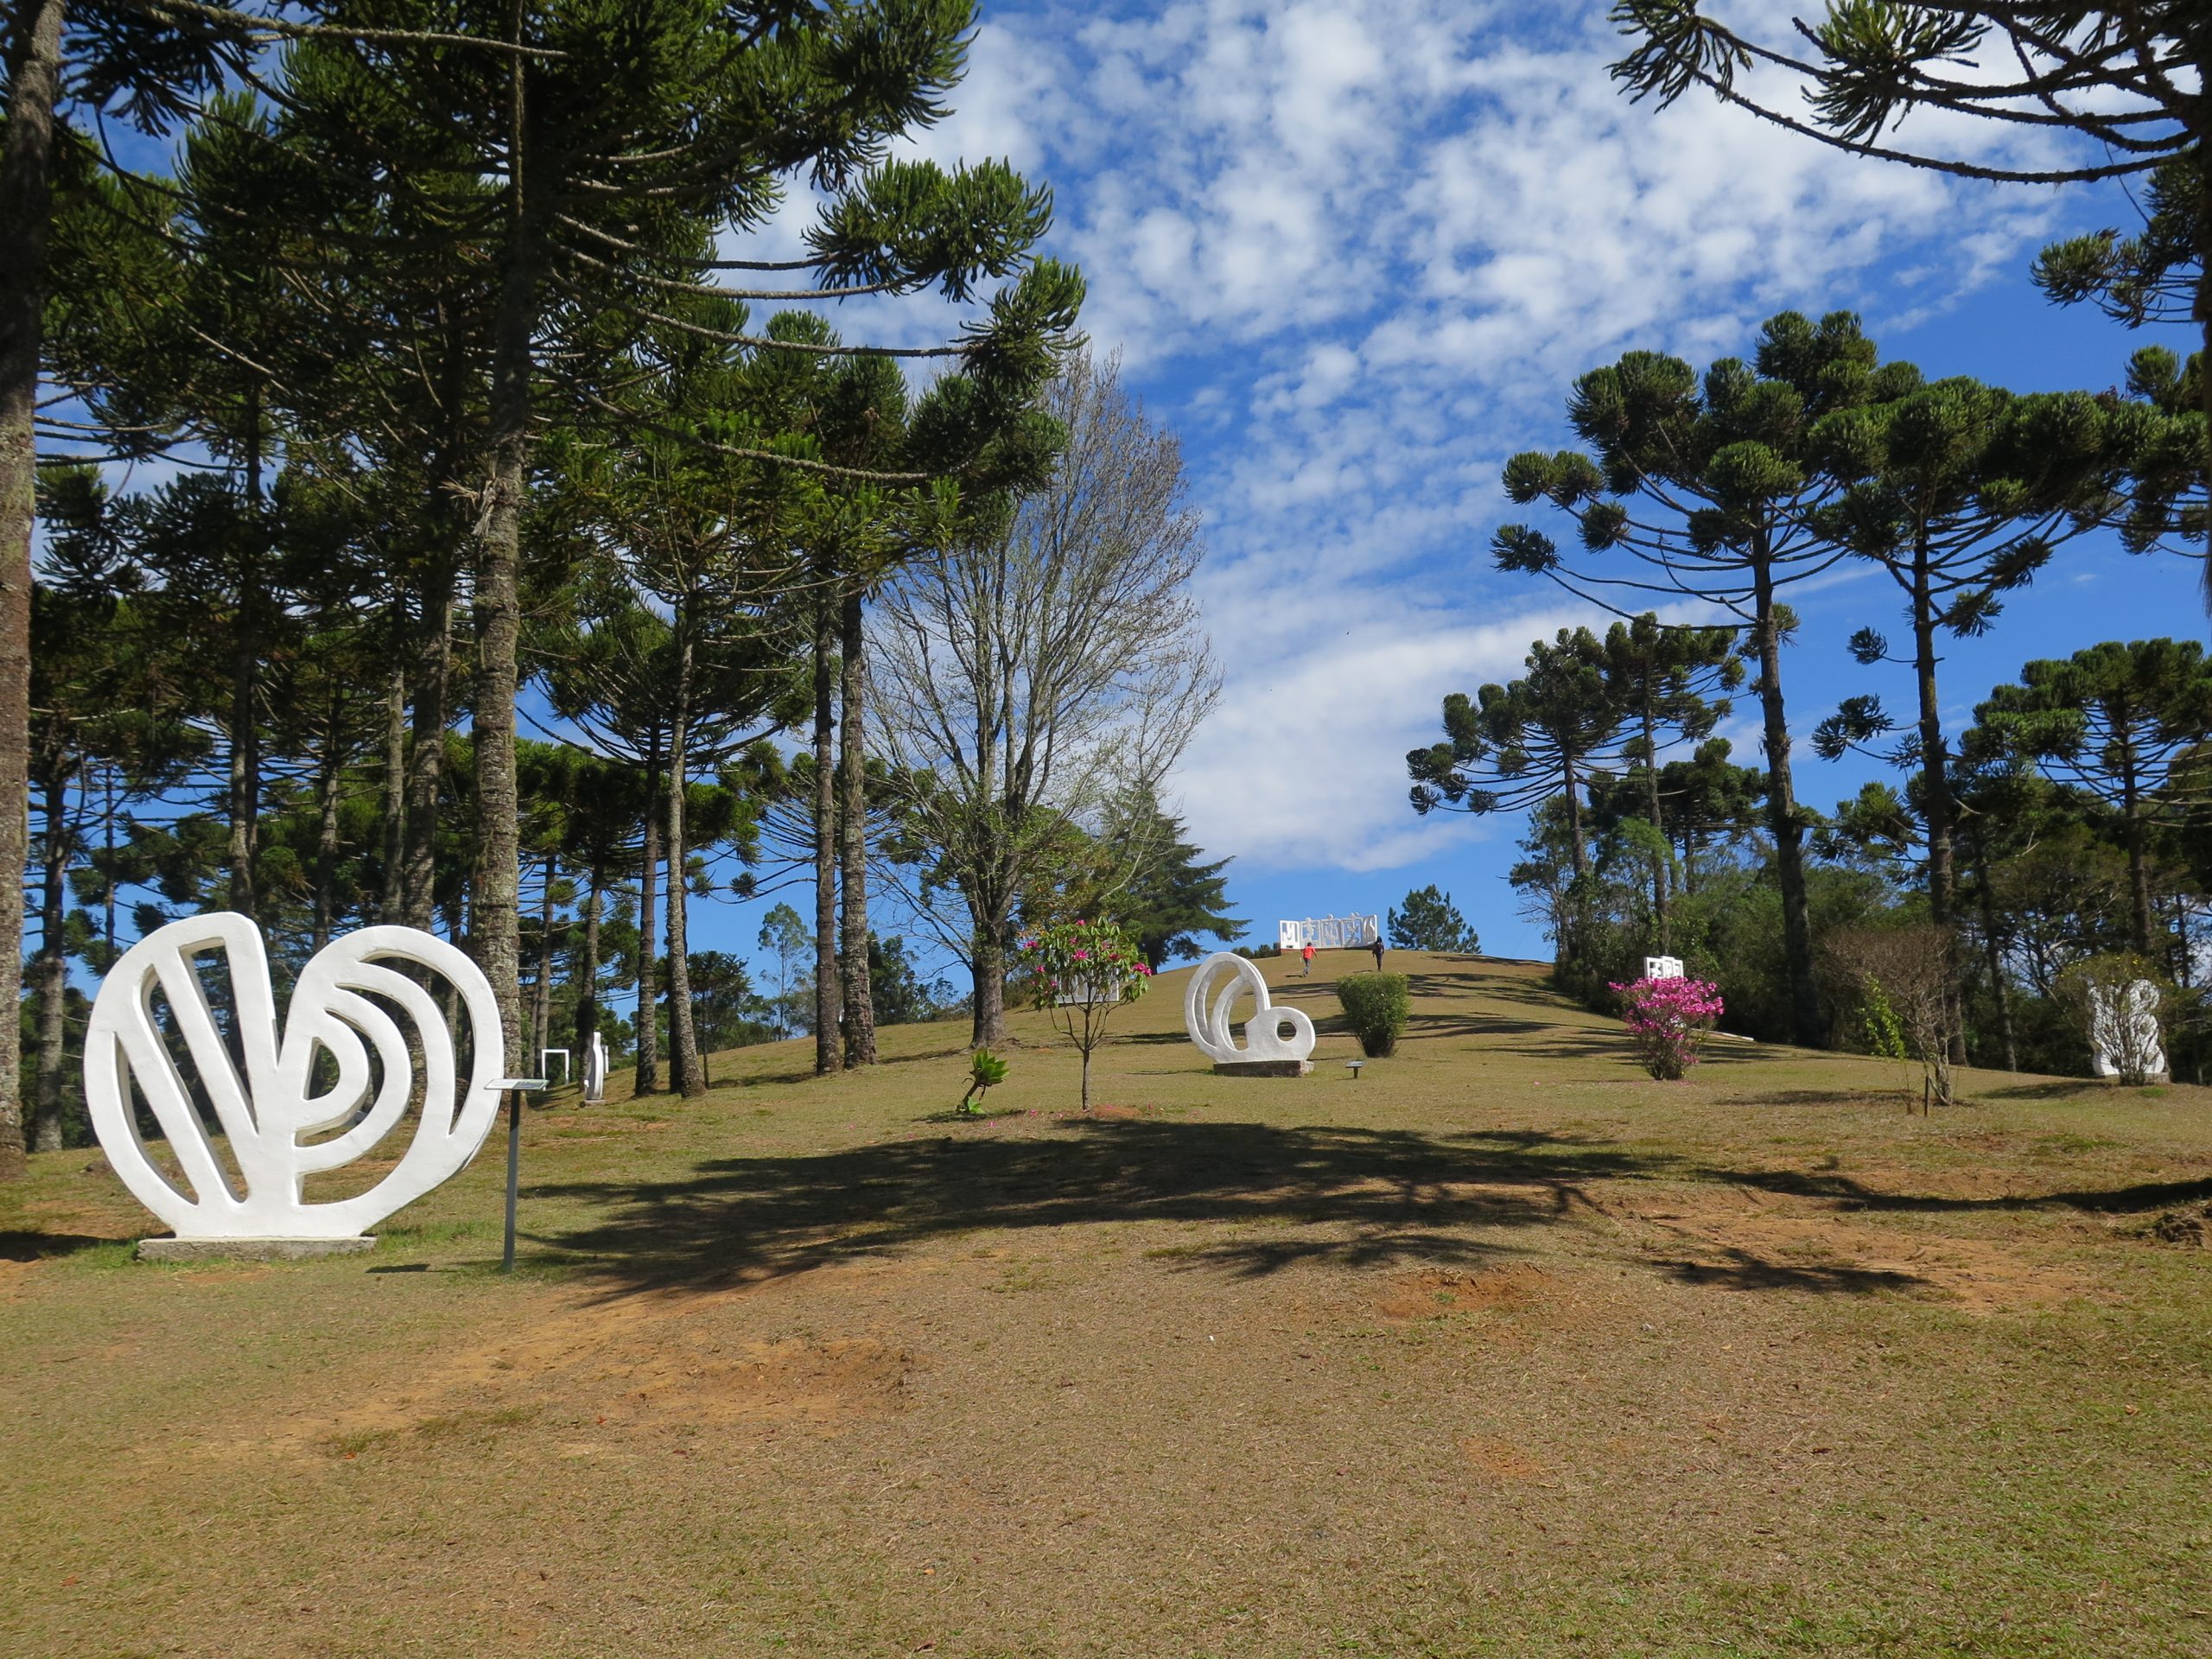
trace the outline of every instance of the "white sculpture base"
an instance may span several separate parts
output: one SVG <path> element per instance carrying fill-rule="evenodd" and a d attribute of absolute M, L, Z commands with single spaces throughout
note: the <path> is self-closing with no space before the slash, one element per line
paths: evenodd
<path fill-rule="evenodd" d="M 364 1253 L 372 1249 L 378 1242 L 374 1236 L 331 1238 L 183 1238 L 169 1236 L 147 1238 L 139 1243 L 136 1255 L 143 1261 L 193 1262 L 216 1260 L 287 1261 Z"/>
<path fill-rule="evenodd" d="M 1313 1071 L 1313 1061 L 1306 1059 L 1262 1059 L 1215 1063 L 1212 1069 L 1216 1075 L 1274 1077 L 1307 1076 Z"/>

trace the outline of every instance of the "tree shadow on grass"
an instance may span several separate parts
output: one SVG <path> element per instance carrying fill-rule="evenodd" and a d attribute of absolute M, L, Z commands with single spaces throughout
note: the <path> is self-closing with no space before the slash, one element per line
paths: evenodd
<path fill-rule="evenodd" d="M 2076 1189 L 1986 1198 L 1957 1198 L 1882 1191 L 1842 1173 L 1782 1171 L 1733 1171 L 1709 1168 L 1695 1172 L 1697 1177 L 1790 1197 L 1827 1199 L 1850 1210 L 1929 1213 L 2018 1212 L 2042 1210 L 2064 1210 L 2107 1214 L 2134 1214 L 2212 1199 L 2212 1179 L 2133 1184 L 2109 1188 Z"/>
<path fill-rule="evenodd" d="M 537 1186 L 532 1195 L 596 1205 L 601 1217 L 543 1241 L 584 1258 L 612 1292 L 676 1288 L 709 1290 L 873 1256 L 962 1231 L 1163 1220 L 1306 1229 L 1256 1241 L 1230 1240 L 1194 1252 L 1193 1259 L 1249 1277 L 1308 1260 L 1360 1267 L 1399 1260 L 1465 1262 L 1497 1254 L 1496 1243 L 1467 1237 L 1465 1229 L 1536 1227 L 1566 1220 L 1582 1196 L 1580 1183 L 1669 1173 L 1664 1162 L 1592 1140 L 1541 1133 L 1424 1135 L 1408 1131 L 1116 1119 L 1069 1124 L 1070 1134 L 978 1140 L 935 1136 L 804 1156 L 715 1160 L 698 1166 L 685 1179 L 642 1185 L 588 1182 Z"/>
<path fill-rule="evenodd" d="M 70 1255 L 86 1250 L 130 1243 L 127 1239 L 64 1233 L 51 1233 L 16 1230 L 0 1232 L 0 1261 L 28 1262 Z"/>
<path fill-rule="evenodd" d="M 1870 1294 L 1884 1291 L 1912 1292 L 1928 1289 L 1929 1281 L 1905 1272 L 1833 1265 L 1781 1264 L 1740 1248 L 1729 1247 L 1721 1251 L 1726 1260 L 1719 1263 L 1676 1259 L 1658 1263 L 1670 1276 L 1685 1284 L 1751 1291 L 1789 1290 L 1827 1294 Z"/>

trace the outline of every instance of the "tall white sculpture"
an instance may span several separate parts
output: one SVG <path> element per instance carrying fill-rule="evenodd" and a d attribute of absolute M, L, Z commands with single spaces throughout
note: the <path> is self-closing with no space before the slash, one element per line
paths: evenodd
<path fill-rule="evenodd" d="M 225 912 L 169 924 L 125 951 L 101 984 L 86 1033 L 84 1083 L 93 1128 L 111 1163 L 129 1190 L 184 1241 L 359 1242 L 369 1226 L 441 1184 L 470 1161 L 498 1115 L 505 1046 L 493 991 L 477 966 L 452 944 L 410 927 L 375 925 L 333 941 L 301 972 L 280 1033 L 264 939 L 247 917 Z M 375 1148 L 406 1114 L 413 1077 L 406 1032 L 391 1010 L 395 1004 L 412 1027 L 423 1057 L 424 1092 L 422 1116 L 397 1166 L 365 1192 L 334 1202 L 308 1203 L 302 1193 L 306 1176 L 343 1167 Z M 407 962 L 445 976 L 460 992 L 474 1050 L 471 1077 L 456 1094 L 456 1057 L 442 1011 L 423 984 L 383 963 Z M 156 1023 L 156 992 L 162 995 L 226 1141 L 234 1175 L 225 1168 Z M 242 1067 L 233 1063 L 192 958 L 219 950 L 226 958 Z M 164 1134 L 186 1183 L 181 1188 L 149 1155 L 126 1092 L 126 1071 Z M 338 1078 L 325 1093 L 309 1093 L 318 1049 L 334 1058 Z M 381 1065 L 381 1079 L 372 1079 L 371 1049 Z M 354 1122 L 375 1080 L 375 1100 Z"/>
<path fill-rule="evenodd" d="M 608 1056 L 602 1035 L 594 1029 L 587 1054 L 583 1073 L 583 1099 L 586 1103 L 599 1103 L 604 1101 Z"/>
<path fill-rule="evenodd" d="M 1302 1009 L 1272 1006 L 1265 979 L 1250 961 L 1227 951 L 1209 956 L 1193 972 L 1186 988 L 1185 1003 L 1186 1029 L 1193 1043 L 1217 1066 L 1266 1065 L 1304 1069 L 1317 1041 L 1313 1024 Z M 1244 1047 L 1237 1047 L 1230 1020 L 1239 996 L 1252 996 L 1256 1007 L 1243 1026 Z M 1216 992 L 1212 988 L 1225 977 L 1227 981 Z"/>
<path fill-rule="evenodd" d="M 2091 988 L 2092 1072 L 2098 1077 L 2117 1077 L 2128 1069 L 2124 1061 L 2139 1062 L 2142 1075 L 2153 1077 L 2166 1075 L 2170 1068 L 2163 1049 L 2158 1016 L 2160 996 L 2158 987 L 2149 980 L 2135 980 L 2124 989 Z M 2125 1009 L 2116 1007 L 2125 998 Z"/>

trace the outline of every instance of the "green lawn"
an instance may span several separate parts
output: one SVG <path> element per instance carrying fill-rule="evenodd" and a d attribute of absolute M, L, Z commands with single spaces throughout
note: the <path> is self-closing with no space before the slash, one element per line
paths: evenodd
<path fill-rule="evenodd" d="M 2153 1230 L 2212 1199 L 2212 1092 L 1965 1073 L 1966 1106 L 1909 1116 L 1897 1065 L 1728 1045 L 1681 1085 L 1644 1079 L 1609 1023 L 1561 1006 L 1526 964 L 1399 956 L 1416 980 L 1409 1040 L 1355 1080 L 1333 1019 L 1307 1080 L 1217 1079 L 1179 1033 L 1181 976 L 1165 976 L 1099 1057 L 1098 1114 L 1075 1115 L 1077 1057 L 1027 1014 L 989 1120 L 960 1122 L 964 1027 L 896 1027 L 874 1073 L 814 1082 L 798 1042 L 715 1057 L 712 1095 L 534 1111 L 524 1143 L 523 1272 L 499 1275 L 499 1139 L 457 1179 L 387 1224 L 372 1256 L 288 1265 L 141 1265 L 125 1241 L 154 1229 L 91 1151 L 43 1156 L 0 1204 L 0 1655 L 2202 1655 L 2212 1651 L 2212 1256 Z M 1287 988 L 1321 1020 L 1348 952 Z"/>

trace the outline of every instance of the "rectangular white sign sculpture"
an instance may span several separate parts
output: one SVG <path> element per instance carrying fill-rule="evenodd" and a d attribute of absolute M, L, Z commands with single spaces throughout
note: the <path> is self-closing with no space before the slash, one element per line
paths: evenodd
<path fill-rule="evenodd" d="M 124 952 L 101 984 L 86 1031 L 84 1087 L 93 1128 L 111 1163 L 129 1190 L 183 1241 L 356 1242 L 373 1224 L 440 1185 L 469 1162 L 497 1117 L 505 1041 L 494 993 L 477 965 L 451 944 L 408 926 L 372 926 L 334 940 L 301 970 L 281 1031 L 263 938 L 249 918 L 221 912 L 166 925 Z M 306 1202 L 305 1177 L 343 1167 L 372 1151 L 404 1118 L 414 1079 L 407 1029 L 421 1046 L 425 1105 L 396 1166 L 363 1193 L 334 1202 Z M 458 991 L 473 1049 L 471 1077 L 456 1090 L 456 1053 L 443 1012 L 423 983 L 386 963 L 410 964 L 446 977 Z M 236 1177 L 226 1170 L 156 1019 L 158 992 L 222 1131 Z M 219 952 L 226 959 L 241 1065 L 234 1065 L 193 958 Z M 156 1163 L 140 1136 L 126 1082 L 134 1081 L 184 1176 L 181 1187 Z M 330 1055 L 338 1076 L 327 1091 L 312 1093 L 318 1051 Z"/>
<path fill-rule="evenodd" d="M 1340 917 L 1332 914 L 1325 918 L 1279 920 L 1279 947 L 1286 952 L 1295 952 L 1310 942 L 1316 949 L 1348 948 L 1372 945 L 1381 938 L 1380 918 L 1375 915 L 1353 915 Z"/>
<path fill-rule="evenodd" d="M 1643 977 L 1649 980 L 1668 979 L 1677 979 L 1684 977 L 1684 964 L 1681 959 L 1669 956 L 1659 956 L 1644 957 Z"/>

